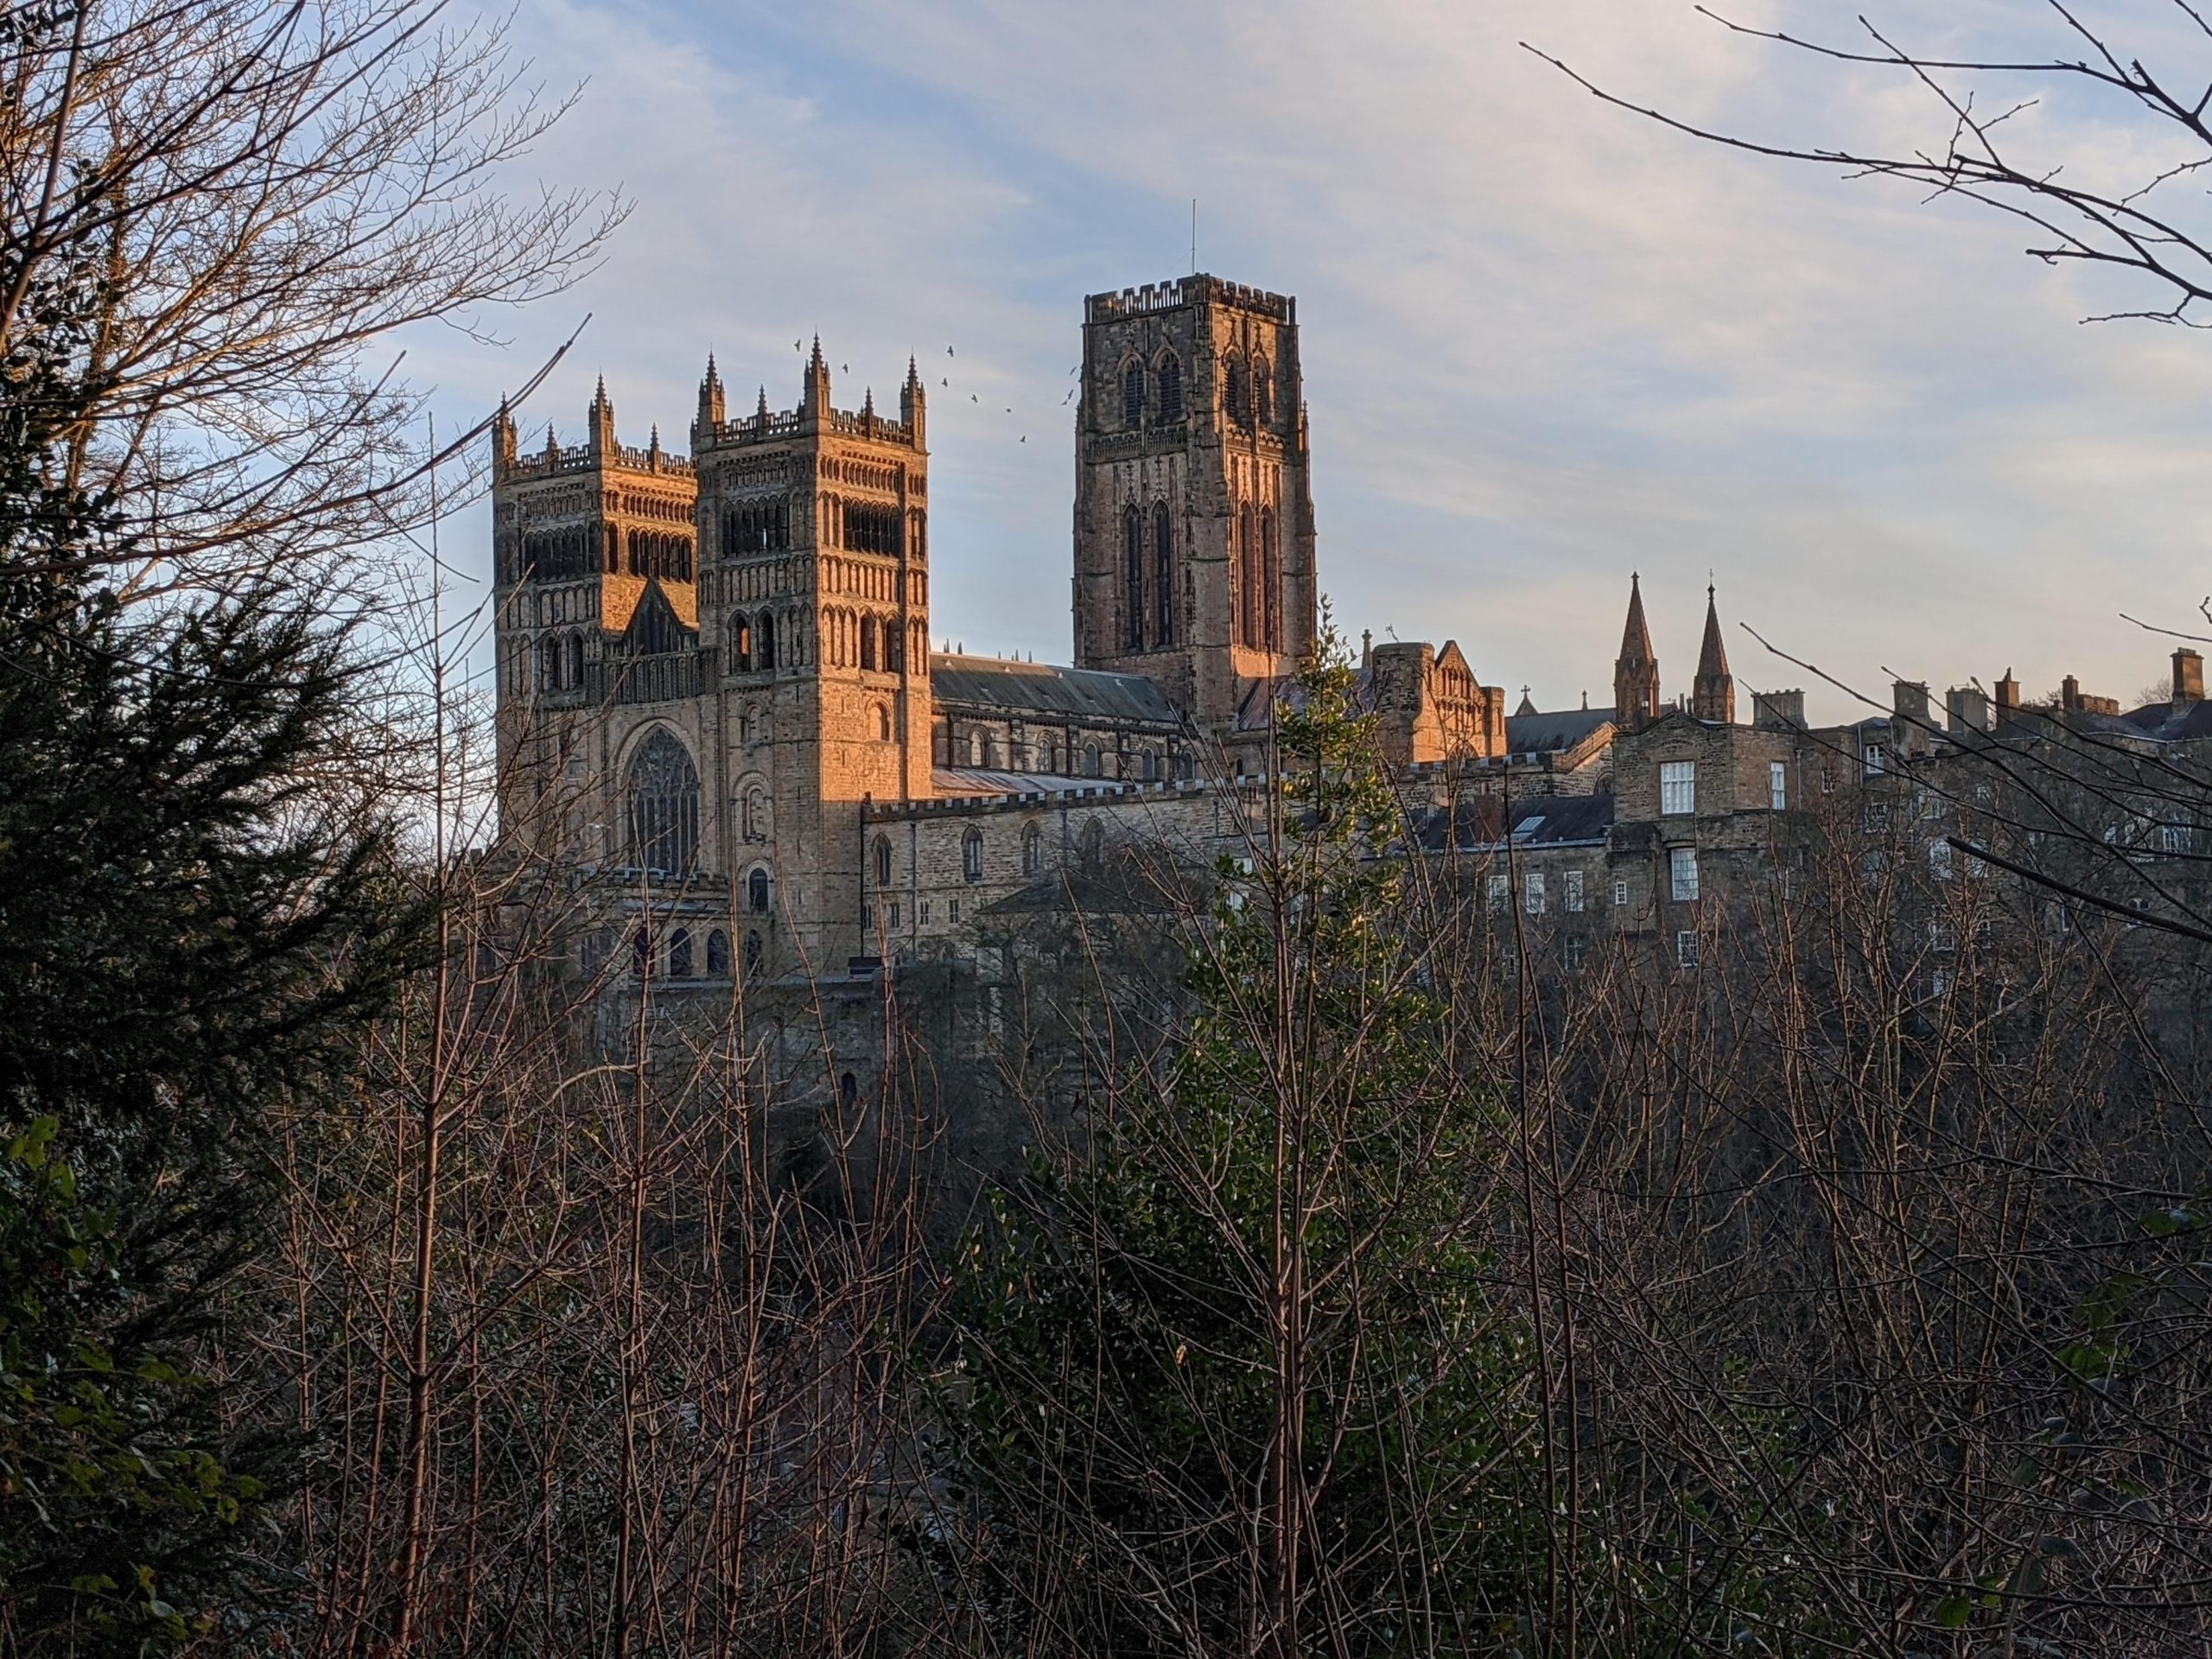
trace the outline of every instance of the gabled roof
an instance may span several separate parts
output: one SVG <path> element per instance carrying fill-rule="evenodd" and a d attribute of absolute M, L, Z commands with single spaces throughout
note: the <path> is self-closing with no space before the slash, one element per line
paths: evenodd
<path fill-rule="evenodd" d="M 2200 701 L 2178 706 L 2170 702 L 2151 703 L 2120 717 L 2134 734 L 2162 741 L 2182 741 L 2212 738 L 2212 702 Z"/>
<path fill-rule="evenodd" d="M 610 572 L 599 578 L 601 606 L 601 628 L 614 634 L 626 632 L 649 588 L 658 589 L 675 621 L 685 630 L 696 632 L 698 626 L 696 585 Z"/>
<path fill-rule="evenodd" d="M 930 663 L 932 696 L 938 703 L 965 704 L 1031 717 L 1133 721 L 1166 726 L 1180 725 L 1179 715 L 1156 683 L 1143 676 L 953 654 L 932 653 Z"/>
<path fill-rule="evenodd" d="M 1611 707 L 1548 712 L 1539 711 L 1509 715 L 1504 721 L 1509 753 L 1561 753 L 1574 747 L 1604 726 L 1614 722 L 1616 711 Z"/>

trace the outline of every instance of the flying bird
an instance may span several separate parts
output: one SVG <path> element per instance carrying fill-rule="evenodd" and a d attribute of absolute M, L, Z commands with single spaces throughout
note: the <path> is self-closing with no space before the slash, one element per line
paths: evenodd
<path fill-rule="evenodd" d="M 976 394 L 971 394 L 971 402 L 979 403 L 979 396 Z"/>
<path fill-rule="evenodd" d="M 948 357 L 953 356 L 956 354 L 953 347 L 949 345 L 946 349 Z"/>
<path fill-rule="evenodd" d="M 794 339 L 794 350 L 798 351 L 803 350 L 802 340 Z"/>

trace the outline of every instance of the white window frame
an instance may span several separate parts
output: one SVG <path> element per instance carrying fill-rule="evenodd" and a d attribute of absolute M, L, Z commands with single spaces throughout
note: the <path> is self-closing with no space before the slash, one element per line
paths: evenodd
<path fill-rule="evenodd" d="M 1700 887 L 1696 849 L 1693 847 L 1675 847 L 1668 849 L 1669 878 L 1670 895 L 1675 902 L 1694 902 L 1700 898 Z"/>
<path fill-rule="evenodd" d="M 1788 809 L 1788 774 L 1786 763 L 1777 760 L 1770 762 L 1769 775 L 1770 810 L 1780 812 Z"/>
<path fill-rule="evenodd" d="M 1491 914 L 1503 913 L 1510 899 L 1510 878 L 1508 874 L 1493 874 L 1487 878 L 1486 908 Z"/>
<path fill-rule="evenodd" d="M 1585 878 L 1582 870 L 1575 869 L 1564 873 L 1563 908 L 1569 912 L 1581 912 L 1585 908 Z"/>
<path fill-rule="evenodd" d="M 1530 871 L 1524 874 L 1523 893 L 1524 908 L 1529 915 L 1541 915 L 1545 913 L 1548 901 L 1546 877 L 1542 872 Z"/>
<path fill-rule="evenodd" d="M 1624 880 L 1616 881 L 1613 885 L 1613 903 L 1616 908 L 1624 908 L 1629 904 L 1629 883 Z"/>
<path fill-rule="evenodd" d="M 1685 969 L 1693 969 L 1699 965 L 1700 943 L 1698 932 L 1692 929 L 1678 931 L 1676 934 L 1676 961 L 1678 968 Z"/>
<path fill-rule="evenodd" d="M 1694 760 L 1662 761 L 1659 767 L 1661 811 L 1662 817 L 1694 817 L 1696 810 L 1696 764 Z"/>
<path fill-rule="evenodd" d="M 1874 777 L 1884 775 L 1885 772 L 1885 751 L 1883 745 L 1869 743 L 1864 748 L 1864 760 L 1865 776 Z"/>

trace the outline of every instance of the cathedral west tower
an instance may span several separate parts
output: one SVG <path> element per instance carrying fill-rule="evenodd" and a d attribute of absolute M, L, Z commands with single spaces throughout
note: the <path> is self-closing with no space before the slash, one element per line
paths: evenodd
<path fill-rule="evenodd" d="M 1294 300 L 1203 275 L 1087 298 L 1077 445 L 1074 611 L 1076 665 L 1147 676 L 1205 733 L 1225 736 L 1252 704 L 1255 690 L 1292 671 L 1314 648 L 1317 611 L 1314 533 Z"/>

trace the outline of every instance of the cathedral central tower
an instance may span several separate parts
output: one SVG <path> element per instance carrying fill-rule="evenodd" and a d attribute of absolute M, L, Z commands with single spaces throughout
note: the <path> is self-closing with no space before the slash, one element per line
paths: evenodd
<path fill-rule="evenodd" d="M 1294 300 L 1198 274 L 1184 279 L 1088 297 L 1077 442 L 1074 611 L 1076 665 L 1150 677 L 1203 732 L 1225 737 L 1243 715 L 1264 712 L 1255 692 L 1294 670 L 1314 648 L 1317 608 L 1313 524 Z"/>

